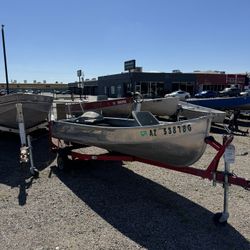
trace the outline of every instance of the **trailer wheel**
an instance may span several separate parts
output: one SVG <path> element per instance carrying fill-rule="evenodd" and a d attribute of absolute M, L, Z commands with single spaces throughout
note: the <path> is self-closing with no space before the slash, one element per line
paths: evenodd
<path fill-rule="evenodd" d="M 61 170 L 65 170 L 67 168 L 69 159 L 68 159 L 67 155 L 64 155 L 58 154 L 57 159 L 57 167 Z"/>
<path fill-rule="evenodd" d="M 215 224 L 215 225 L 222 226 L 226 226 L 227 224 L 227 219 L 223 219 L 223 213 L 217 213 L 215 214 L 214 215 L 213 220 Z"/>

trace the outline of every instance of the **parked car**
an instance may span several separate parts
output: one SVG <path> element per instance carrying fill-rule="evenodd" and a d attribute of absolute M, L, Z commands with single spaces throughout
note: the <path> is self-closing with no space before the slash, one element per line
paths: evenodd
<path fill-rule="evenodd" d="M 56 94 L 62 94 L 62 91 L 58 90 L 54 90 L 53 93 Z"/>
<path fill-rule="evenodd" d="M 195 95 L 196 98 L 213 98 L 218 96 L 218 93 L 214 91 L 210 90 L 204 90 L 206 91 L 202 91 L 196 94 Z"/>
<path fill-rule="evenodd" d="M 71 94 L 71 90 L 66 90 L 61 92 L 63 93 L 61 94 L 66 95 L 67 94 Z"/>
<path fill-rule="evenodd" d="M 180 100 L 184 100 L 189 98 L 191 97 L 190 93 L 182 90 L 177 90 L 179 91 L 175 91 L 171 93 L 165 95 L 165 97 L 179 97 Z"/>
<path fill-rule="evenodd" d="M 219 95 L 220 97 L 227 96 L 231 97 L 238 96 L 240 95 L 241 91 L 239 88 L 231 87 L 227 87 L 229 88 L 226 88 L 223 90 L 219 92 Z"/>
<path fill-rule="evenodd" d="M 250 89 L 248 89 L 242 92 L 240 92 L 240 96 L 250 96 Z"/>
<path fill-rule="evenodd" d="M 36 94 L 40 94 L 41 92 L 41 90 L 34 90 L 33 93 Z"/>
<path fill-rule="evenodd" d="M 29 94 L 33 94 L 33 90 L 30 89 L 26 89 L 24 92 L 24 93 Z"/>
<path fill-rule="evenodd" d="M 8 92 L 4 89 L 1 89 L 0 92 L 0 96 L 3 95 L 4 95 Z"/>

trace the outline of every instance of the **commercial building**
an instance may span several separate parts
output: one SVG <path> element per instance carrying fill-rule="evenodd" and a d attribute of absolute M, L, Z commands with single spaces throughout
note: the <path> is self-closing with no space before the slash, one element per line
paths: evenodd
<path fill-rule="evenodd" d="M 14 82 L 9 84 L 10 90 L 17 91 L 31 90 L 40 91 L 46 91 L 50 92 L 57 91 L 64 91 L 68 89 L 76 94 L 89 95 L 96 95 L 100 96 L 104 95 L 111 98 L 128 96 L 133 92 L 139 92 L 146 97 L 162 97 L 167 93 L 180 89 L 188 92 L 192 95 L 203 90 L 210 90 L 219 91 L 231 85 L 237 85 L 242 91 L 245 87 L 250 85 L 250 75 L 246 73 L 244 74 L 227 74 L 222 71 L 195 71 L 191 73 L 183 73 L 179 70 L 174 70 L 170 73 L 162 72 L 144 72 L 142 67 L 136 67 L 135 60 L 131 60 L 124 63 L 124 72 L 117 74 L 102 76 L 97 77 L 99 78 L 85 79 L 81 78 L 82 72 L 79 76 L 79 81 L 66 84 L 58 83 L 46 83 L 46 81 L 37 83 L 36 82 L 30 83 L 25 82 L 21 83 Z M 0 83 L 0 89 L 4 89 L 6 86 Z"/>
<path fill-rule="evenodd" d="M 33 91 L 51 92 L 56 91 L 63 91 L 68 89 L 68 84 L 56 83 L 19 83 L 13 82 L 15 83 L 9 83 L 9 90 L 12 92 L 16 92 Z M 4 83 L 0 83 L 0 89 L 6 89 L 6 84 Z"/>
<path fill-rule="evenodd" d="M 108 97 L 123 97 L 128 95 L 132 92 L 138 92 L 147 97 L 162 97 L 167 93 L 180 89 L 189 92 L 193 95 L 198 92 L 204 90 L 210 90 L 219 91 L 231 85 L 237 85 L 240 89 L 244 89 L 245 86 L 249 85 L 249 75 L 245 74 L 226 74 L 225 72 L 215 71 L 208 71 L 206 72 L 196 71 L 192 73 L 183 73 L 178 70 L 174 70 L 172 73 L 158 72 L 143 72 L 142 67 L 137 67 L 129 71 L 111 75 L 101 76 L 93 80 L 84 81 L 81 83 L 69 83 L 69 88 L 76 92 L 81 92 L 86 95 L 105 95 Z"/>

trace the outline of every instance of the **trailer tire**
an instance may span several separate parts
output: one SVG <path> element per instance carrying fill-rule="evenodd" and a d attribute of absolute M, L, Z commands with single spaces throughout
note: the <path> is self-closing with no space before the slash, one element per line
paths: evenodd
<path fill-rule="evenodd" d="M 57 166 L 59 170 L 64 170 L 68 167 L 69 163 L 68 155 L 67 154 L 65 150 L 61 150 L 58 152 L 57 159 Z"/>

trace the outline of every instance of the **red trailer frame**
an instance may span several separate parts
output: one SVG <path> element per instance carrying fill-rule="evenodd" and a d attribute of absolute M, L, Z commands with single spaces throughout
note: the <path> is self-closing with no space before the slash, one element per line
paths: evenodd
<path fill-rule="evenodd" d="M 52 148 L 58 152 L 57 164 L 60 169 L 64 168 L 69 159 L 69 156 L 72 160 L 89 161 L 136 161 L 167 169 L 176 171 L 201 177 L 204 179 L 208 179 L 213 181 L 213 184 L 216 184 L 216 182 L 223 183 L 224 193 L 224 209 L 222 213 L 218 213 L 214 215 L 214 220 L 216 224 L 225 225 L 229 217 L 228 208 L 228 195 L 229 185 L 231 184 L 243 187 L 247 190 L 250 190 L 250 180 L 246 180 L 245 178 L 239 177 L 229 171 L 229 163 L 225 162 L 225 166 L 224 171 L 218 171 L 218 165 L 221 158 L 224 154 L 226 150 L 231 143 L 233 139 L 233 135 L 223 135 L 223 143 L 221 144 L 215 140 L 212 136 L 206 137 L 205 142 L 214 148 L 217 152 L 216 154 L 206 169 L 200 169 L 192 167 L 177 167 L 162 163 L 133 156 L 127 155 L 110 153 L 100 154 L 85 154 L 72 151 L 77 148 L 81 148 L 83 146 L 69 146 L 65 145 L 63 141 L 59 139 L 51 138 Z"/>
<path fill-rule="evenodd" d="M 221 144 L 212 137 L 208 137 L 205 139 L 206 143 L 213 147 L 217 152 L 217 153 L 212 160 L 206 169 L 200 169 L 192 167 L 187 167 L 185 166 L 181 167 L 177 167 L 155 161 L 145 159 L 133 156 L 127 155 L 110 153 L 100 154 L 85 154 L 72 151 L 69 149 L 64 151 L 68 151 L 67 156 L 71 156 L 72 160 L 80 160 L 87 161 L 91 160 L 98 161 L 136 161 L 167 169 L 168 169 L 201 177 L 204 179 L 207 179 L 220 182 L 224 181 L 225 172 L 217 170 L 219 162 L 224 153 L 226 148 L 233 140 L 233 136 L 223 136 L 223 144 Z M 229 183 L 231 184 L 240 186 L 250 191 L 250 181 L 232 174 L 229 174 L 228 179 Z M 60 145 L 60 139 L 57 145 L 53 141 L 53 149 L 56 150 L 61 149 Z M 73 147 L 74 149 L 78 147 Z"/>

